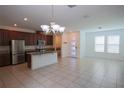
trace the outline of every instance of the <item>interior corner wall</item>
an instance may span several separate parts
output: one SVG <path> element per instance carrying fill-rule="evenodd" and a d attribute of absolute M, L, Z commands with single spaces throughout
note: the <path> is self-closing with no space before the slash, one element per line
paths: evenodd
<path fill-rule="evenodd" d="M 62 57 L 66 57 L 69 56 L 69 37 L 68 39 L 69 34 L 70 33 L 67 32 L 63 33 L 62 38 L 62 47 L 61 51 Z"/>
<path fill-rule="evenodd" d="M 71 49 L 71 41 L 76 40 L 77 44 L 76 42 L 77 50 L 77 52 L 76 57 L 79 58 L 80 58 L 80 32 L 79 31 L 75 31 L 73 32 L 65 32 L 62 36 L 62 47 L 61 54 L 62 52 L 62 57 L 71 57 L 72 56 L 71 53 L 72 52 Z"/>
<path fill-rule="evenodd" d="M 124 60 L 124 30 L 109 30 L 111 31 L 107 31 L 95 32 L 87 32 L 86 35 L 86 47 L 85 50 L 86 48 L 85 54 L 87 57 L 102 58 L 110 59 L 119 60 Z M 94 43 L 95 41 L 94 40 L 95 36 L 101 35 L 105 35 L 105 36 L 109 35 L 113 35 L 114 34 L 119 34 L 120 36 L 120 45 L 119 50 L 120 48 L 120 53 L 119 54 L 109 53 L 103 52 L 105 53 L 99 53 L 94 51 L 94 45 L 95 47 Z"/>
<path fill-rule="evenodd" d="M 84 58 L 85 56 L 85 50 L 86 46 L 85 48 L 86 45 L 86 41 L 85 43 L 86 39 L 86 32 L 82 31 L 80 31 L 80 58 Z"/>

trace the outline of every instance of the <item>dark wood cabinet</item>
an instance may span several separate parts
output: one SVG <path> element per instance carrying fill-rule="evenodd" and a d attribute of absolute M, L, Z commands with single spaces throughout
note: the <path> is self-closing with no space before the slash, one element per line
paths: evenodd
<path fill-rule="evenodd" d="M 37 40 L 41 40 L 41 39 L 46 41 L 46 45 L 53 45 L 53 36 L 51 35 L 44 35 L 42 32 L 38 33 L 29 33 L 23 32 L 13 31 L 0 29 L 0 46 L 5 46 L 9 45 L 10 41 L 13 40 L 25 40 L 25 44 L 28 45 L 37 45 Z"/>
<path fill-rule="evenodd" d="M 29 33 L 24 33 L 23 36 L 24 41 L 25 39 L 25 44 L 28 45 L 30 45 L 30 39 L 29 34 L 31 33 L 27 34 Z"/>
<path fill-rule="evenodd" d="M 45 35 L 42 33 L 38 34 L 36 34 L 35 39 L 35 41 L 40 40 L 41 40 L 41 39 L 46 41 L 46 45 L 53 45 L 53 35 Z"/>
<path fill-rule="evenodd" d="M 3 31 L 0 30 L 0 46 L 4 45 L 3 44 Z"/>
<path fill-rule="evenodd" d="M 6 53 L 7 54 L 0 54 L 0 66 L 10 65 L 11 64 L 10 59 L 10 54 Z"/>
<path fill-rule="evenodd" d="M 23 35 L 25 42 L 25 44 L 28 45 L 36 45 L 35 42 L 36 38 L 34 33 L 26 33 Z"/>
<path fill-rule="evenodd" d="M 7 31 L 3 31 L 3 44 L 4 46 L 9 45 L 9 33 L 8 35 Z"/>
<path fill-rule="evenodd" d="M 10 40 L 14 40 L 16 35 L 15 35 L 14 31 L 11 31 L 10 34 Z M 9 33 L 9 32 L 8 31 L 8 33 Z"/>
<path fill-rule="evenodd" d="M 46 45 L 53 45 L 53 36 L 51 35 L 47 35 L 46 38 Z"/>
<path fill-rule="evenodd" d="M 20 32 L 12 31 L 8 32 L 10 31 L 7 32 L 10 33 L 10 40 L 19 40 L 23 37 L 22 36 Z"/>
<path fill-rule="evenodd" d="M 9 38 L 10 40 L 9 32 L 8 34 L 6 30 L 0 30 L 0 46 L 5 46 L 9 45 Z"/>
<path fill-rule="evenodd" d="M 34 35 L 32 34 L 30 34 L 30 39 L 29 43 L 30 41 L 30 45 L 34 45 Z"/>
<path fill-rule="evenodd" d="M 25 44 L 28 45 L 34 45 L 34 34 L 33 33 L 29 33 L 21 32 L 12 31 L 11 34 L 11 39 L 9 40 L 25 40 Z"/>

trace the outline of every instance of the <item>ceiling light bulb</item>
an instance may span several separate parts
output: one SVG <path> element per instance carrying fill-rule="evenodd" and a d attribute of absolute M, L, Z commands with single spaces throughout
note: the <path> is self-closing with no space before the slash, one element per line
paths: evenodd
<path fill-rule="evenodd" d="M 47 25 L 41 25 L 42 30 L 48 32 L 49 30 L 49 26 Z"/>
<path fill-rule="evenodd" d="M 17 24 L 14 24 L 14 26 L 17 26 Z"/>
<path fill-rule="evenodd" d="M 64 32 L 65 28 L 66 27 L 60 27 L 59 31 L 62 32 Z"/>
<path fill-rule="evenodd" d="M 24 17 L 24 21 L 27 21 L 29 19 L 25 18 Z"/>

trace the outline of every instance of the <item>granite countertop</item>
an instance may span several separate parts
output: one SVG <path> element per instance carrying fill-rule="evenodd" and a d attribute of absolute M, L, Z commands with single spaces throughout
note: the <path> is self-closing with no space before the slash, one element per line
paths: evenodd
<path fill-rule="evenodd" d="M 50 53 L 56 53 L 56 51 L 47 51 L 41 52 L 43 51 L 39 52 L 41 51 L 38 51 L 34 52 L 30 52 L 26 54 L 36 55 L 40 55 Z"/>
<path fill-rule="evenodd" d="M 27 49 L 24 51 L 29 52 L 38 52 L 40 50 L 53 51 L 55 49 L 53 48 L 47 48 L 49 49 L 43 48 L 45 49 Z"/>

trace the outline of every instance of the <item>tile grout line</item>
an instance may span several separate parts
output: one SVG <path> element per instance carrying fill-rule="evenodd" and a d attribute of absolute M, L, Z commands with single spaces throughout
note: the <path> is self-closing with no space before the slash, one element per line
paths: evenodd
<path fill-rule="evenodd" d="M 42 84 L 31 75 L 29 73 L 28 76 L 32 77 L 32 79 L 39 83 L 40 84 Z M 26 74 L 27 75 L 25 71 L 24 74 Z M 44 85 L 43 85 L 44 87 L 46 86 Z"/>
<path fill-rule="evenodd" d="M 25 88 L 26 88 L 22 82 L 16 77 L 14 73 L 10 70 L 9 72 L 13 75 L 18 82 Z M 11 68 L 10 67 L 10 69 L 11 69 Z"/>

